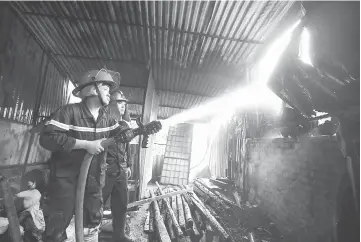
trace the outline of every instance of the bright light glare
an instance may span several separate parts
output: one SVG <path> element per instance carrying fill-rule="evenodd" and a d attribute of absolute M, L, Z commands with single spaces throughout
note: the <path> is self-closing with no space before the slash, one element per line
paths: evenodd
<path fill-rule="evenodd" d="M 260 62 L 257 67 L 257 77 L 256 81 L 265 84 L 267 83 L 271 75 L 279 61 L 284 51 L 290 42 L 292 35 L 292 33 L 296 27 L 300 24 L 301 20 L 299 20 L 289 29 L 278 39 L 272 44 L 266 53 L 264 57 Z"/>
<path fill-rule="evenodd" d="M 277 113 L 281 112 L 282 103 L 281 99 L 268 89 L 266 85 L 282 54 L 288 45 L 291 39 L 293 30 L 302 22 L 299 20 L 289 29 L 274 43 L 270 47 L 263 59 L 257 65 L 254 73 L 256 73 L 255 80 L 251 80 L 252 85 L 238 89 L 236 91 L 215 99 L 203 105 L 188 110 L 173 116 L 168 119 L 163 121 L 163 126 L 171 125 L 188 121 L 189 120 L 195 120 L 209 115 L 218 114 L 213 121 L 213 124 L 219 123 L 221 118 L 223 120 L 228 120 L 229 118 L 236 109 L 255 109 L 261 106 L 272 110 Z"/>
<path fill-rule="evenodd" d="M 240 89 L 235 92 L 228 94 L 213 100 L 203 105 L 188 110 L 173 116 L 161 122 L 164 127 L 175 124 L 185 122 L 189 120 L 194 120 L 199 119 L 207 115 L 217 114 L 216 115 L 214 123 L 220 122 L 216 120 L 228 120 L 235 110 L 247 110 L 255 109 L 261 106 L 270 110 L 278 114 L 281 109 L 282 102 L 279 97 L 278 97 L 265 86 L 263 85 L 258 85 L 254 84 Z"/>
<path fill-rule="evenodd" d="M 81 102 L 81 98 L 75 97 L 72 93 L 72 92 L 75 88 L 75 87 L 71 81 L 69 79 L 68 84 L 68 90 L 69 104 L 76 103 L 77 103 Z"/>
<path fill-rule="evenodd" d="M 301 36 L 300 48 L 299 53 L 299 57 L 303 62 L 312 66 L 313 66 L 312 63 L 310 55 L 310 34 L 307 28 L 303 28 L 303 30 Z"/>

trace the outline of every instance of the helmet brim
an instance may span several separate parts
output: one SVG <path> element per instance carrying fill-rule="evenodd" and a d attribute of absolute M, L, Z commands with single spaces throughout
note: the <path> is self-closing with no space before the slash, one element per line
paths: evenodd
<path fill-rule="evenodd" d="M 110 91 L 108 92 L 110 92 L 118 87 L 117 83 L 113 82 L 115 81 L 109 81 L 105 80 L 103 81 L 95 81 L 83 84 L 76 87 L 72 92 L 72 94 L 76 97 L 80 97 L 80 94 L 81 90 L 87 86 L 92 85 L 95 83 L 104 83 L 110 86 Z"/>
<path fill-rule="evenodd" d="M 129 101 L 130 100 L 123 98 L 118 99 L 112 100 L 112 102 L 123 101 L 125 101 L 127 104 Z"/>

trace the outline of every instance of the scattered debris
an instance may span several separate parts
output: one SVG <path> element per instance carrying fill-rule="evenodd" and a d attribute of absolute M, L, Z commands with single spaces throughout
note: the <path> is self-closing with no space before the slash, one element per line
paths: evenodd
<path fill-rule="evenodd" d="M 213 180 L 203 179 L 195 179 L 192 190 L 190 186 L 174 186 L 170 185 L 162 186 L 156 183 L 157 187 L 150 193 L 162 196 L 163 199 L 151 203 L 149 210 L 149 214 L 145 220 L 144 230 L 153 241 L 164 241 L 160 238 L 160 232 L 164 238 L 166 242 L 169 238 L 172 242 L 178 241 L 183 242 L 228 242 L 247 242 L 251 241 L 266 242 L 274 242 L 282 240 L 279 232 L 274 232 L 275 225 L 263 214 L 258 205 L 246 201 L 242 201 L 232 182 L 225 179 L 218 180 L 218 178 Z M 184 190 L 187 189 L 187 193 L 173 193 L 176 191 Z M 152 213 L 157 214 L 154 220 L 151 219 Z M 154 230 L 149 229 L 154 222 Z M 160 224 L 161 232 L 159 231 L 158 224 Z M 157 204 L 158 209 L 153 206 Z M 221 187 L 217 185 L 221 183 Z"/>

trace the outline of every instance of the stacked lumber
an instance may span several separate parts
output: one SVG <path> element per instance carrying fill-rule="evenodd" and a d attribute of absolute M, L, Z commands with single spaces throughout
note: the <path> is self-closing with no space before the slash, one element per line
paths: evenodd
<path fill-rule="evenodd" d="M 203 202 L 195 193 L 185 186 L 162 186 L 157 183 L 156 182 L 157 188 L 150 190 L 150 197 L 160 196 L 164 197 L 163 199 L 151 202 L 148 211 L 147 218 L 144 225 L 144 232 L 149 234 L 150 241 L 157 241 L 166 242 L 170 241 L 175 242 L 202 242 L 231 241 L 231 239 L 228 233 L 212 214 Z M 174 192 L 185 189 L 189 191 L 185 193 L 177 194 Z M 167 193 L 171 196 L 166 197 Z"/>

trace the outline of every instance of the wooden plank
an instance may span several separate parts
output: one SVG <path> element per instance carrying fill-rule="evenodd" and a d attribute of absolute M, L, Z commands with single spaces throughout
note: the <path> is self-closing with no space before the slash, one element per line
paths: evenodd
<path fill-rule="evenodd" d="M 173 224 L 176 231 L 176 234 L 180 237 L 184 236 L 183 235 L 183 233 L 180 227 L 174 212 L 168 201 L 165 199 L 164 199 L 166 206 L 166 207 L 168 211 L 168 215 L 170 215 L 172 219 Z M 161 188 L 157 181 L 156 183 L 157 187 L 158 187 L 159 191 L 163 196 L 164 194 L 164 193 Z"/>
<path fill-rule="evenodd" d="M 180 190 L 157 196 L 154 197 L 141 200 L 130 203 L 129 203 L 127 207 L 128 209 L 134 207 L 147 203 L 160 200 L 166 198 L 174 196 L 188 192 L 192 192 L 192 189 L 182 189 L 184 190 Z"/>
<path fill-rule="evenodd" d="M 168 233 L 166 228 L 162 217 L 157 202 L 153 202 L 153 204 L 155 215 L 155 220 L 158 233 L 160 241 L 163 242 L 171 242 L 171 240 Z M 151 196 L 154 196 L 154 194 L 152 190 L 150 190 Z"/>

